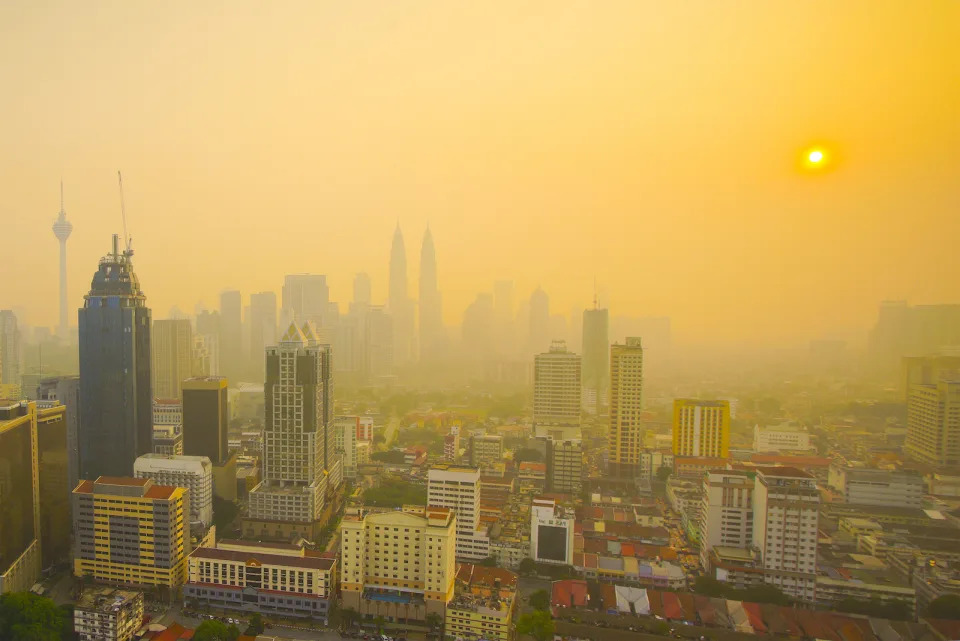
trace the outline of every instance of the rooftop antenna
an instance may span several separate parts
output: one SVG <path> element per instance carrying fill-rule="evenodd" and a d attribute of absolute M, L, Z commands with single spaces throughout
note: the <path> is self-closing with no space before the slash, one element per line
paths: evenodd
<path fill-rule="evenodd" d="M 131 253 L 131 240 L 127 233 L 123 187 L 121 173 L 118 169 L 118 179 L 121 203 L 121 210 L 123 226 L 123 235 L 125 246 L 125 253 Z"/>

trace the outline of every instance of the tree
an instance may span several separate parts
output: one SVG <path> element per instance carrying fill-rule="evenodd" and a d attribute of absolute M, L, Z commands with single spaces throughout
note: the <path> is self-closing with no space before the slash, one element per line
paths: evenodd
<path fill-rule="evenodd" d="M 68 629 L 72 632 L 72 621 L 66 623 L 64 611 L 57 607 L 52 600 L 28 592 L 5 593 L 0 598 L 0 639 L 7 641 L 60 641 Z"/>
<path fill-rule="evenodd" d="M 837 611 L 864 615 L 887 619 L 904 620 L 912 618 L 912 611 L 910 605 L 901 601 L 889 601 L 885 602 L 878 599 L 862 600 L 851 598 L 845 598 L 836 603 L 834 607 Z"/>
<path fill-rule="evenodd" d="M 374 620 L 377 630 L 377 635 L 382 635 L 383 629 L 385 622 L 385 617 L 378 615 Z"/>
<path fill-rule="evenodd" d="M 405 460 L 405 455 L 403 451 L 399 450 L 387 450 L 389 451 L 376 452 L 371 455 L 371 460 L 393 464 L 403 464 Z"/>
<path fill-rule="evenodd" d="M 255 637 L 262 634 L 265 628 L 261 614 L 258 612 L 252 615 L 248 626 L 244 634 L 246 635 Z"/>
<path fill-rule="evenodd" d="M 541 589 L 534 592 L 530 595 L 529 600 L 530 605 L 537 610 L 542 611 L 549 611 L 550 607 L 550 594 L 545 590 Z"/>
<path fill-rule="evenodd" d="M 535 573 L 537 568 L 536 563 L 533 559 L 529 558 L 524 558 L 520 563 L 518 567 L 519 573 L 523 575 L 530 575 Z"/>
<path fill-rule="evenodd" d="M 428 626 L 433 630 L 439 629 L 444 621 L 439 614 L 435 613 L 430 613 L 426 615 L 425 620 Z"/>
<path fill-rule="evenodd" d="M 550 641 L 554 637 L 555 625 L 553 619 L 549 612 L 538 610 L 534 612 L 521 615 L 517 621 L 516 628 L 518 633 L 531 636 L 537 641 Z"/>
<path fill-rule="evenodd" d="M 228 627 L 219 621 L 209 620 L 200 624 L 196 629 L 193 638 L 194 641 L 236 641 L 240 634 L 238 629 L 234 624 Z"/>
<path fill-rule="evenodd" d="M 227 533 L 239 513 L 239 509 L 236 503 L 221 498 L 214 495 L 213 499 L 214 521 L 218 533 Z"/>
<path fill-rule="evenodd" d="M 673 470 L 668 466 L 663 466 L 658 469 L 656 473 L 657 479 L 661 482 L 665 483 L 672 474 Z"/>
<path fill-rule="evenodd" d="M 497 560 L 495 556 L 490 556 L 480 561 L 479 565 L 486 567 L 498 567 Z"/>
<path fill-rule="evenodd" d="M 515 452 L 514 459 L 517 463 L 524 462 L 543 462 L 544 458 L 543 454 L 537 450 L 532 448 L 523 448 Z"/>
<path fill-rule="evenodd" d="M 343 622 L 347 627 L 351 627 L 360 620 L 360 614 L 355 610 L 351 608 L 345 608 L 340 611 L 340 616 Z"/>
<path fill-rule="evenodd" d="M 933 600 L 928 606 L 926 611 L 927 615 L 932 618 L 956 620 L 960 620 L 960 595 L 954 594 L 945 594 Z"/>

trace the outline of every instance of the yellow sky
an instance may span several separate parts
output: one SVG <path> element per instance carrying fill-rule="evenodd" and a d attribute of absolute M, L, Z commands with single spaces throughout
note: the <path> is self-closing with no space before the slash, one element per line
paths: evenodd
<path fill-rule="evenodd" d="M 57 245 L 50 229 L 58 208 L 58 180 L 65 180 L 68 217 L 76 225 L 70 246 L 71 305 L 79 305 L 97 262 L 121 224 L 115 171 L 122 168 L 137 270 L 157 318 L 175 305 L 190 311 L 199 300 L 213 306 L 222 287 L 278 291 L 285 272 L 328 273 L 334 299 L 347 303 L 353 273 L 367 270 L 374 279 L 374 298 L 384 298 L 391 232 L 398 217 L 406 234 L 413 296 L 421 233 L 428 221 L 434 231 L 447 321 L 458 324 L 465 306 L 496 279 L 514 278 L 519 297 L 542 285 L 559 313 L 590 303 L 595 276 L 609 295 L 612 314 L 670 315 L 678 340 L 791 340 L 871 325 L 881 298 L 906 298 L 914 302 L 957 302 L 960 290 L 960 3 L 955 0 L 769 1 L 368 1 L 353 2 L 4 2 L 0 6 L 0 219 L 5 235 L 0 307 L 25 306 L 31 323 L 55 324 Z M 799 154 L 812 144 L 828 144 L 836 163 L 832 171 L 812 177 L 797 170 Z"/>

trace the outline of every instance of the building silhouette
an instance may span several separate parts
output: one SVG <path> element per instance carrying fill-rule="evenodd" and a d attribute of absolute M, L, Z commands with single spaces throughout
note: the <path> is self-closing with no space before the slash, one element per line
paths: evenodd
<path fill-rule="evenodd" d="M 240 380 L 244 364 L 242 340 L 242 302 L 241 293 L 236 290 L 228 290 L 221 293 L 219 319 L 219 373 L 233 380 Z"/>
<path fill-rule="evenodd" d="M 79 313 L 80 415 L 78 438 L 81 478 L 96 478 L 100 476 L 128 476 L 137 457 L 152 450 L 151 329 L 151 314 L 132 265 L 132 249 L 120 250 L 118 237 L 114 234 L 112 251 L 101 259 L 92 280 L 91 288 Z"/>
<path fill-rule="evenodd" d="M 643 437 L 641 422 L 643 382 L 643 350 L 640 338 L 629 337 L 624 345 L 616 344 L 610 347 L 610 394 L 608 448 L 611 474 L 622 478 L 635 478 L 640 473 L 640 457 Z M 585 329 L 587 316 L 585 312 Z"/>
<path fill-rule="evenodd" d="M 413 303 L 410 299 L 408 293 L 406 252 L 402 232 L 398 223 L 393 236 L 390 259 L 388 301 L 387 308 L 392 318 L 394 335 L 393 356 L 393 363 L 398 366 L 408 365 L 413 359 L 416 353 L 414 349 L 415 337 L 415 317 Z"/>
<path fill-rule="evenodd" d="M 435 361 L 440 355 L 443 343 L 442 300 L 438 286 L 437 269 L 435 249 L 431 232 L 428 226 L 422 241 L 419 282 L 419 335 L 420 361 Z"/>
<path fill-rule="evenodd" d="M 191 322 L 187 319 L 165 319 L 154 321 L 151 339 L 151 360 L 153 393 L 156 398 L 167 399 L 180 399 L 183 381 L 193 375 L 194 353 L 194 342 Z"/>
<path fill-rule="evenodd" d="M 607 401 L 610 368 L 609 357 L 610 353 L 609 332 L 609 313 L 606 308 L 596 308 L 584 311 L 582 317 L 582 380 L 584 397 L 583 402 L 584 410 L 591 414 L 601 413 Z"/>
<path fill-rule="evenodd" d="M 250 344 L 249 353 L 254 366 L 253 371 L 258 376 L 258 381 L 263 380 L 264 372 L 264 359 L 265 349 L 269 346 L 275 344 L 278 319 L 276 293 L 267 291 L 250 295 Z"/>
<path fill-rule="evenodd" d="M 59 332 L 62 337 L 66 337 L 69 330 L 68 316 L 67 267 L 66 243 L 73 230 L 73 225 L 66 218 L 63 194 L 63 184 L 61 180 L 60 191 L 60 211 L 52 229 L 59 242 L 60 248 L 59 255 L 60 259 L 59 266 Z"/>

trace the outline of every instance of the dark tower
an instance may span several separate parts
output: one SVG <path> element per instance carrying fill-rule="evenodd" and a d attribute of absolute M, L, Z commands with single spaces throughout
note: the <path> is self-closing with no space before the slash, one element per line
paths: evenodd
<path fill-rule="evenodd" d="M 152 451 L 151 345 L 150 341 L 151 313 L 132 267 L 132 249 L 120 251 L 118 237 L 114 235 L 112 252 L 101 259 L 83 306 L 79 311 L 80 417 L 79 431 L 80 479 L 95 479 L 99 476 L 130 476 L 137 456 Z"/>

